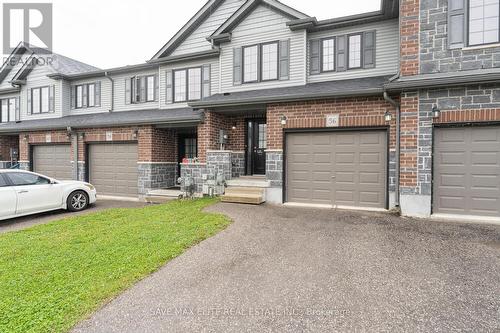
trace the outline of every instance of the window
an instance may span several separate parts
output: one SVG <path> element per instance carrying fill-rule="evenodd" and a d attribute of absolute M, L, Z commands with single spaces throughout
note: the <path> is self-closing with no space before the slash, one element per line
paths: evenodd
<path fill-rule="evenodd" d="M 334 71 L 335 69 L 335 40 L 334 38 L 330 38 L 322 41 L 322 71 L 325 72 L 330 71 Z"/>
<path fill-rule="evenodd" d="M 267 148 L 267 124 L 260 123 L 258 126 L 260 126 L 259 127 L 258 148 L 265 149 Z"/>
<path fill-rule="evenodd" d="M 187 80 L 186 75 L 186 70 L 182 70 L 178 71 L 175 71 L 174 78 L 174 90 L 175 92 L 174 97 L 174 101 L 177 102 L 182 102 L 186 101 L 186 84 Z"/>
<path fill-rule="evenodd" d="M 41 89 L 41 111 L 42 113 L 46 113 L 49 112 L 49 87 L 44 87 L 42 88 Z"/>
<path fill-rule="evenodd" d="M 0 102 L 0 121 L 1 123 L 12 122 L 16 121 L 16 110 L 17 98 L 7 98 L 5 99 L 1 99 Z"/>
<path fill-rule="evenodd" d="M 195 138 L 186 138 L 184 142 L 185 146 L 185 158 L 192 159 L 196 157 L 197 157 L 197 139 Z"/>
<path fill-rule="evenodd" d="M 45 86 L 46 87 L 31 88 L 31 113 L 34 114 L 48 113 L 53 111 L 53 105 L 50 104 L 53 103 L 53 97 L 50 95 L 53 94 L 53 87 Z"/>
<path fill-rule="evenodd" d="M 243 82 L 258 82 L 258 53 L 259 45 L 252 46 L 243 48 Z"/>
<path fill-rule="evenodd" d="M 8 172 L 3 175 L 6 175 L 14 186 L 37 185 L 49 184 L 50 180 L 46 178 L 33 174 L 29 173 L 15 172 Z"/>
<path fill-rule="evenodd" d="M 500 0 L 469 0 L 469 16 L 468 14 L 469 22 L 469 45 L 477 45 L 494 43 L 499 42 L 499 14 L 500 16 L 499 6 Z"/>
<path fill-rule="evenodd" d="M 89 84 L 87 90 L 88 90 L 87 94 L 88 98 L 87 106 L 90 107 L 94 107 L 95 105 L 95 84 Z"/>
<path fill-rule="evenodd" d="M 348 41 L 348 68 L 360 68 L 361 66 L 361 35 L 359 34 L 357 35 L 353 35 L 349 36 Z"/>
<path fill-rule="evenodd" d="M 278 80 L 278 44 L 276 41 L 275 43 L 265 44 L 262 45 L 262 81 L 271 80 Z"/>
<path fill-rule="evenodd" d="M 76 87 L 76 107 L 78 108 L 82 108 L 83 106 L 83 94 L 84 86 L 80 85 Z"/>
<path fill-rule="evenodd" d="M 192 69 L 188 69 L 188 99 L 191 100 L 196 100 L 201 99 L 201 83 L 202 79 L 201 78 L 202 74 L 201 72 L 201 68 L 190 68 Z"/>
<path fill-rule="evenodd" d="M 154 101 L 155 99 L 155 76 L 153 75 L 146 77 L 146 101 Z"/>
<path fill-rule="evenodd" d="M 202 69 L 201 67 L 195 67 L 193 68 L 183 69 L 174 71 L 174 102 L 183 102 L 188 101 L 197 100 L 201 99 L 202 95 L 202 84 L 203 80 Z"/>

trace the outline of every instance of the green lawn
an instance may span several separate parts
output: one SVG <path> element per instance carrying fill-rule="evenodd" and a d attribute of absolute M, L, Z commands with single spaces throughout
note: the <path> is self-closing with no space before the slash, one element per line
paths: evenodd
<path fill-rule="evenodd" d="M 213 235 L 227 226 L 230 222 L 228 218 L 220 214 L 204 213 L 202 209 L 216 202 L 212 199 L 201 199 L 190 201 L 174 201 L 167 204 L 134 209 L 113 209 L 83 216 L 75 216 L 24 230 L 0 235 L 0 332 L 66 332 L 79 321 L 89 315 L 109 300 L 178 255 L 191 246 Z"/>

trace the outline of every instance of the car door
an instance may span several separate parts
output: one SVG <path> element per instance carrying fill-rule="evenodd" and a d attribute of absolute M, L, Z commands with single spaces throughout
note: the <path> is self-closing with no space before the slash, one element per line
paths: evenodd
<path fill-rule="evenodd" d="M 60 207 L 62 203 L 62 196 L 60 184 L 52 184 L 50 179 L 43 177 L 33 173 L 23 172 L 8 172 L 4 174 L 10 179 L 10 181 L 17 195 L 17 207 L 16 214 L 24 214 L 43 211 L 56 209 Z"/>
<path fill-rule="evenodd" d="M 0 174 L 0 219 L 6 218 L 6 217 L 15 215 L 16 209 L 16 201 L 17 203 L 16 193 L 14 189 L 7 181 L 7 179 Z"/>

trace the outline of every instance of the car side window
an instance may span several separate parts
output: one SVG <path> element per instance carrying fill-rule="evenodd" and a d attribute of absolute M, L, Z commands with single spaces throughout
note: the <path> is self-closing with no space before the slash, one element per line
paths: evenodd
<path fill-rule="evenodd" d="M 9 186 L 9 185 L 6 180 L 2 174 L 0 174 L 0 187 L 4 187 Z"/>
<path fill-rule="evenodd" d="M 49 184 L 50 180 L 46 178 L 33 174 L 27 173 L 13 172 L 11 173 L 6 173 L 6 175 L 10 180 L 14 186 L 37 185 Z"/>

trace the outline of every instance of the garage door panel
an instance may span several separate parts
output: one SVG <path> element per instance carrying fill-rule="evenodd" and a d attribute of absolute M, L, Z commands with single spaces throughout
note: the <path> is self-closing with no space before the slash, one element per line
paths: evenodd
<path fill-rule="evenodd" d="M 488 127 L 436 128 L 434 155 L 433 212 L 437 213 L 490 216 L 500 216 L 500 127 L 496 126 Z"/>
<path fill-rule="evenodd" d="M 71 157 L 71 149 L 70 145 L 52 144 L 50 145 L 41 145 L 33 146 L 33 171 L 60 180 L 73 180 Z"/>
<path fill-rule="evenodd" d="M 130 143 L 107 143 L 105 144 L 93 144 L 89 146 L 89 177 L 90 181 L 96 188 L 99 194 L 118 196 L 127 196 L 134 197 L 138 195 L 137 144 Z"/>
<path fill-rule="evenodd" d="M 295 202 L 384 208 L 386 195 L 386 131 L 350 131 L 346 132 L 297 133 L 287 134 L 287 150 L 286 168 L 287 190 L 286 197 L 288 202 Z M 297 179 L 308 183 L 307 184 L 297 183 Z M 302 154 L 299 161 L 296 157 L 298 153 Z M 308 144 L 297 146 L 296 142 Z M 301 173 L 296 173 L 300 169 Z"/>

